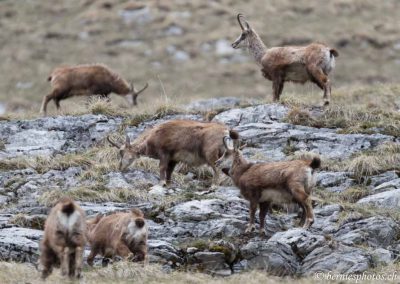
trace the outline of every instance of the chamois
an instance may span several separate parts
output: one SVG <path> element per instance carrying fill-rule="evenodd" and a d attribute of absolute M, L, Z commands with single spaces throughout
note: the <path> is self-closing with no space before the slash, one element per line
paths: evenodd
<path fill-rule="evenodd" d="M 241 20 L 244 16 L 238 13 L 237 18 L 242 31 L 240 36 L 232 43 L 232 47 L 236 49 L 244 42 L 257 63 L 261 68 L 262 75 L 267 79 L 273 82 L 273 98 L 274 102 L 278 102 L 284 86 L 284 81 L 290 81 L 303 84 L 308 81 L 313 82 L 324 91 L 323 95 L 324 105 L 329 105 L 331 93 L 331 84 L 328 75 L 335 67 L 335 57 L 340 56 L 336 50 L 322 43 L 312 43 L 306 46 L 288 46 L 267 48 L 264 43 L 254 29 L 252 29 L 248 22 L 244 20 L 245 29 Z"/>
<path fill-rule="evenodd" d="M 58 67 L 54 69 L 48 79 L 51 83 L 52 91 L 43 98 L 40 112 L 45 116 L 47 112 L 47 105 L 50 100 L 54 101 L 58 111 L 60 107 L 60 101 L 73 96 L 87 96 L 100 95 L 101 97 L 109 99 L 108 97 L 110 93 L 114 93 L 125 98 L 129 95 L 131 95 L 131 105 L 137 105 L 137 96 L 148 87 L 148 83 L 139 91 L 134 87 L 133 83 L 129 84 L 116 73 L 103 64 L 93 64 L 91 65 L 79 65 L 67 67 Z"/>
<path fill-rule="evenodd" d="M 106 258 L 112 258 L 116 256 L 120 256 L 126 258 L 133 255 L 133 261 L 142 261 L 146 260 L 147 254 L 147 237 L 148 233 L 143 214 L 140 209 L 133 209 L 129 212 L 120 212 L 105 216 L 98 215 L 98 216 L 87 221 L 88 232 L 87 236 L 91 247 L 91 252 L 87 259 L 88 264 L 92 267 L 95 256 L 99 254 Z"/>
<path fill-rule="evenodd" d="M 227 175 L 231 177 L 234 183 L 240 190 L 242 196 L 250 202 L 250 222 L 245 232 L 250 232 L 255 229 L 254 220 L 258 204 L 260 208 L 259 214 L 260 224 L 260 234 L 264 234 L 265 217 L 270 205 L 276 204 L 276 205 L 296 203 L 303 209 L 303 213 L 301 222 L 304 228 L 309 228 L 314 221 L 314 217 L 312 205 L 311 194 L 312 189 L 315 185 L 315 169 L 320 167 L 321 162 L 319 157 L 315 157 L 311 160 L 297 160 L 280 162 L 258 163 L 253 163 L 249 162 L 243 157 L 239 148 L 226 145 L 227 150 L 234 152 L 230 157 L 224 156 L 216 162 L 217 166 L 222 167 L 222 171 Z M 226 168 L 225 164 L 230 164 Z"/>
<path fill-rule="evenodd" d="M 44 237 L 41 243 L 40 251 L 41 249 L 40 261 L 42 268 L 42 278 L 45 279 L 52 271 L 53 266 L 61 265 L 61 273 L 70 277 L 75 277 L 79 278 L 81 273 L 83 262 L 83 253 L 86 241 L 86 230 L 85 213 L 74 201 L 66 197 L 60 199 L 58 203 L 53 207 L 45 223 Z"/>
<path fill-rule="evenodd" d="M 197 166 L 204 164 L 211 166 L 214 172 L 213 185 L 217 184 L 219 180 L 219 172 L 214 163 L 225 153 L 224 141 L 228 140 L 233 144 L 239 137 L 237 132 L 220 123 L 208 122 L 202 122 L 187 120 L 171 120 L 146 131 L 131 144 L 129 136 L 126 136 L 126 140 L 124 145 L 119 145 L 114 142 L 107 136 L 109 142 L 120 150 L 120 170 L 125 171 L 134 160 L 143 155 L 160 160 L 160 179 L 163 187 L 171 182 L 171 175 L 177 163 L 182 162 L 188 165 Z"/>

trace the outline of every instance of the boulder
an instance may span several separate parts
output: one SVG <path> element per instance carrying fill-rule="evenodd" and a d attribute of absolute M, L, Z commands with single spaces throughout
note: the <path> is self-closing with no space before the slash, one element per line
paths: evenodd
<path fill-rule="evenodd" d="M 314 249 L 303 261 L 300 270 L 300 274 L 304 276 L 313 276 L 319 272 L 332 272 L 342 274 L 348 274 L 361 273 L 369 269 L 372 264 L 372 257 L 362 249 L 339 244 L 337 245 L 327 245 Z"/>
<path fill-rule="evenodd" d="M 295 254 L 301 258 L 303 258 L 315 249 L 324 245 L 327 243 L 326 239 L 320 235 L 314 234 L 307 230 L 302 228 L 295 228 L 287 231 L 275 233 L 269 240 L 269 242 L 278 242 L 288 244 L 292 249 Z"/>
<path fill-rule="evenodd" d="M 380 207 L 398 209 L 400 208 L 400 188 L 392 190 L 391 190 L 367 196 L 357 201 L 358 204 L 372 205 L 378 207 Z"/>
<path fill-rule="evenodd" d="M 398 239 L 398 235 L 400 231 L 399 225 L 392 219 L 388 217 L 377 216 L 364 219 L 351 221 L 342 224 L 338 230 L 334 235 L 337 240 L 342 242 L 348 245 L 359 245 L 363 244 L 367 245 L 371 247 L 382 247 L 384 248 L 394 243 Z"/>
<path fill-rule="evenodd" d="M 29 262 L 33 263 L 37 262 L 39 255 L 39 240 L 42 238 L 43 232 L 39 230 L 15 227 L 11 227 L 7 228 L 0 229 L 0 259 L 8 261 Z"/>
<path fill-rule="evenodd" d="M 281 242 L 271 241 L 266 242 L 262 240 L 261 241 L 253 240 L 240 248 L 241 256 L 246 261 L 243 262 L 244 269 L 260 269 L 268 271 L 268 273 L 279 276 L 294 275 L 296 274 L 299 268 L 299 263 L 297 257 L 289 245 Z"/>

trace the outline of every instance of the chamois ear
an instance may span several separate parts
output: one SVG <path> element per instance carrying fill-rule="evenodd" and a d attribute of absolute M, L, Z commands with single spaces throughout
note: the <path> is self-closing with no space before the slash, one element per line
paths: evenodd
<path fill-rule="evenodd" d="M 126 135 L 125 146 L 128 147 L 130 146 L 130 139 L 128 135 Z"/>

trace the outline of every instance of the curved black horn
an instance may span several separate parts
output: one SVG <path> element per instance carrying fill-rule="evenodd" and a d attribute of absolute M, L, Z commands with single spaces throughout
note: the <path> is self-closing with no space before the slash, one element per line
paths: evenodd
<path fill-rule="evenodd" d="M 237 19 L 240 26 L 243 31 L 244 29 L 244 28 L 241 22 L 241 18 L 245 16 L 244 15 L 240 13 L 237 15 Z"/>
<path fill-rule="evenodd" d="M 141 89 L 138 91 L 132 86 L 132 92 L 133 92 L 132 96 L 133 100 L 132 101 L 133 105 L 137 105 L 137 99 L 138 95 L 142 92 L 149 86 L 148 82 L 146 82 L 145 86 Z"/>

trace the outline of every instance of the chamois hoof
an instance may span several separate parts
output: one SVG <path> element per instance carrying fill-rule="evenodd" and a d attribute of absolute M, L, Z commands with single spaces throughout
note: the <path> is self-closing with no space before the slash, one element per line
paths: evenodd
<path fill-rule="evenodd" d="M 329 106 L 330 102 L 328 101 L 324 101 L 323 106 L 324 107 L 325 107 Z"/>
<path fill-rule="evenodd" d="M 260 229 L 259 232 L 260 237 L 265 238 L 266 237 L 266 233 L 264 229 Z"/>
<path fill-rule="evenodd" d="M 253 225 L 249 225 L 246 229 L 245 232 L 246 234 L 254 232 L 255 230 L 256 229 L 254 223 Z"/>

